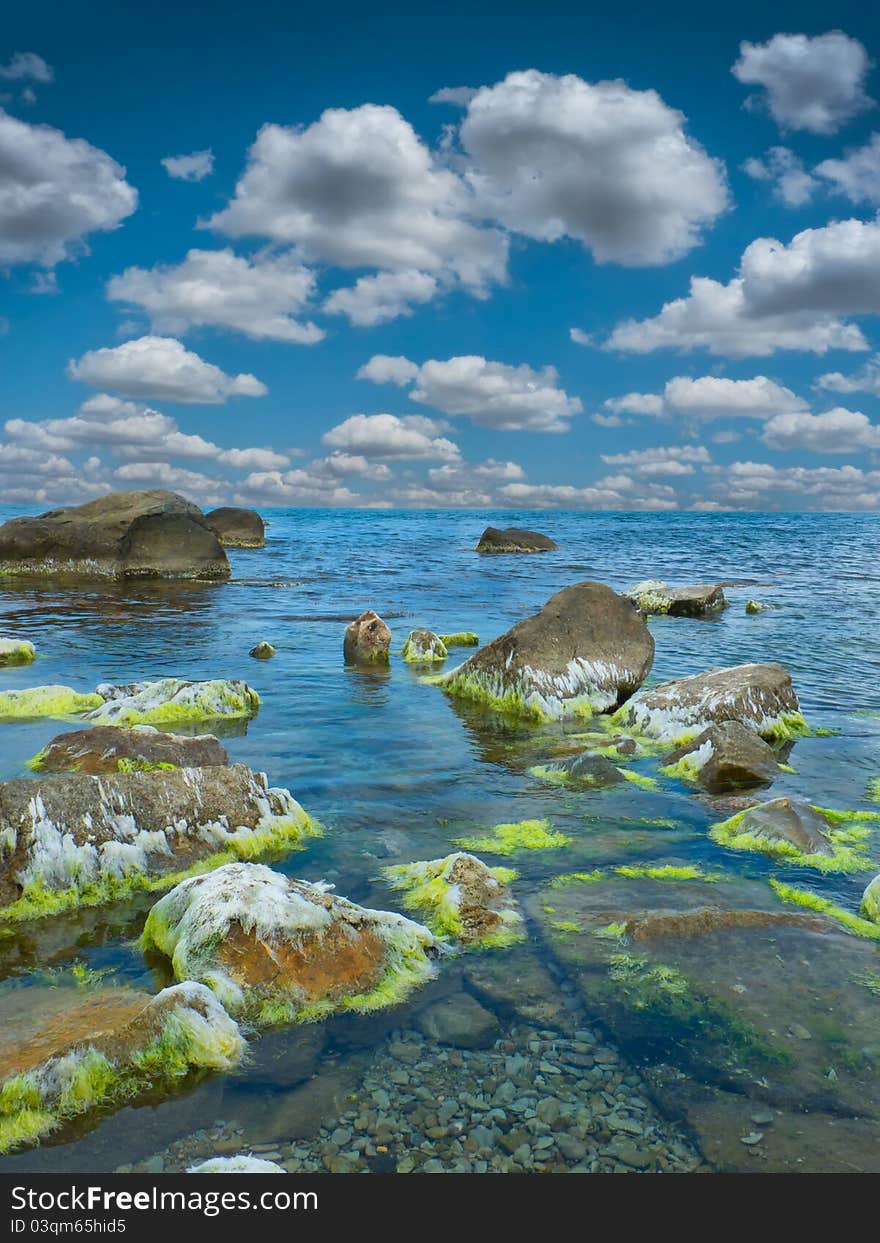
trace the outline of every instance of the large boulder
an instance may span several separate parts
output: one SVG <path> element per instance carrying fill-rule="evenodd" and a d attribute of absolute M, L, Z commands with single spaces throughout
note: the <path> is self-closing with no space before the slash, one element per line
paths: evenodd
<path fill-rule="evenodd" d="M 129 726 L 148 724 L 183 724 L 205 720 L 249 718 L 257 712 L 260 702 L 259 695 L 246 682 L 236 679 L 220 679 L 195 681 L 173 678 L 121 685 L 101 684 L 95 690 L 103 702 L 88 712 L 85 719 L 97 725 L 110 724 Z"/>
<path fill-rule="evenodd" d="M 485 529 L 475 550 L 482 553 L 531 553 L 556 550 L 558 546 L 552 539 L 538 532 L 516 528 L 498 529 L 490 526 Z"/>
<path fill-rule="evenodd" d="M 26 640 L 19 640 L 7 638 L 0 638 L 0 666 L 27 664 L 33 662 L 36 656 L 36 651 L 33 644 Z"/>
<path fill-rule="evenodd" d="M 624 593 L 635 602 L 640 611 L 649 614 L 663 614 L 674 616 L 700 617 L 715 614 L 728 606 L 721 584 L 703 584 L 678 588 L 669 588 L 663 581 L 649 580 L 638 584 Z"/>
<path fill-rule="evenodd" d="M 328 886 L 290 878 L 261 865 L 235 863 L 182 882 L 152 907 L 144 929 L 142 944 L 169 957 L 177 979 L 195 979 L 207 984 L 231 1013 L 244 1014 L 259 1027 L 316 1020 L 336 1011 L 367 1012 L 396 1004 L 433 975 L 437 945 L 431 931 L 401 915 L 364 908 L 331 893 Z"/>
<path fill-rule="evenodd" d="M 804 731 L 805 725 L 789 674 L 781 665 L 771 664 L 752 664 L 710 669 L 702 673 L 664 683 L 641 691 L 626 703 L 616 718 L 622 727 L 639 731 L 660 741 L 679 746 L 713 724 L 736 720 L 748 729 L 766 738 L 788 738 Z"/>
<path fill-rule="evenodd" d="M 32 987 L 7 991 L 0 1003 L 0 1152 L 30 1146 L 79 1116 L 131 1104 L 138 1096 L 168 1086 L 197 1070 L 229 1071 L 238 1063 L 246 1045 L 237 1026 L 206 986 L 189 982 L 166 989 L 155 996 L 124 988 L 100 988 L 90 992 L 73 987 Z"/>
<path fill-rule="evenodd" d="M 727 721 L 711 726 L 664 758 L 664 765 L 668 773 L 697 783 L 710 793 L 715 794 L 770 785 L 778 772 L 778 762 L 773 748 L 757 734 L 737 721 Z"/>
<path fill-rule="evenodd" d="M 251 509 L 232 507 L 220 507 L 205 514 L 205 521 L 215 533 L 223 547 L 249 548 L 262 548 L 265 544 L 265 529 L 263 520 L 257 512 Z"/>
<path fill-rule="evenodd" d="M 367 610 L 348 625 L 344 638 L 344 661 L 349 664 L 389 663 L 389 653 L 391 638 L 391 631 L 383 620 L 372 610 Z"/>
<path fill-rule="evenodd" d="M 523 938 L 521 918 L 509 898 L 509 884 L 515 874 L 503 867 L 490 867 L 472 854 L 458 852 L 439 859 L 391 866 L 382 872 L 393 888 L 403 891 L 405 909 L 419 911 L 437 934 L 451 937 L 465 944 L 506 945 Z"/>
<path fill-rule="evenodd" d="M 539 718 L 555 718 L 574 713 L 604 712 L 616 707 L 636 691 L 653 665 L 654 641 L 644 621 L 631 602 L 601 583 L 584 581 L 556 593 L 537 614 L 524 620 L 474 654 L 461 666 L 438 679 L 448 694 L 476 701 L 496 710 Z"/>
<path fill-rule="evenodd" d="M 28 765 L 36 771 L 57 772 L 79 771 L 95 775 L 101 774 L 159 769 L 223 766 L 228 764 L 228 754 L 215 736 L 209 734 L 192 737 L 161 732 L 150 726 L 141 725 L 130 728 L 115 726 L 100 726 L 58 734 Z"/>
<path fill-rule="evenodd" d="M 230 572 L 227 556 L 200 509 L 175 493 L 160 490 L 112 493 L 80 506 L 50 511 L 39 516 L 12 519 L 0 527 L 0 574 L 55 575 L 119 579 L 145 578 L 228 579 Z"/>
<path fill-rule="evenodd" d="M 161 885 L 164 879 L 218 855 L 249 857 L 278 848 L 294 848 L 319 831 L 287 790 L 269 788 L 265 777 L 241 765 L 124 773 L 102 776 L 82 774 L 0 782 L 0 913 L 6 920 L 32 918 L 70 907 L 102 904 L 130 890 Z"/>

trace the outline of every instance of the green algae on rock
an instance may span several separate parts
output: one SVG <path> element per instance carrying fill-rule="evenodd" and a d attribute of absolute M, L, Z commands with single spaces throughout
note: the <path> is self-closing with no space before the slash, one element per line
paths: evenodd
<path fill-rule="evenodd" d="M 463 646 L 479 646 L 480 641 L 478 636 L 475 632 L 469 631 L 452 633 L 438 636 L 447 648 Z"/>
<path fill-rule="evenodd" d="M 132 726 L 143 724 L 179 724 L 221 718 L 249 718 L 258 711 L 260 696 L 245 681 L 220 679 L 189 681 L 173 677 L 119 686 L 104 683 L 95 689 L 103 702 L 86 714 L 85 719 L 94 724 Z"/>
<path fill-rule="evenodd" d="M 0 638 L 0 667 L 32 663 L 36 657 L 36 649 L 30 641 L 5 638 Z"/>
<path fill-rule="evenodd" d="M 169 958 L 177 979 L 194 979 L 208 985 L 232 1014 L 242 1014 L 260 1027 L 317 1020 L 339 1011 L 366 1013 L 398 1004 L 434 975 L 438 944 L 430 930 L 397 913 L 367 909 L 331 893 L 329 887 L 283 876 L 260 864 L 229 864 L 211 873 L 185 880 L 153 906 L 147 919 L 141 942 L 144 949 L 155 950 Z"/>
<path fill-rule="evenodd" d="M 767 610 L 769 606 L 762 602 L 749 598 L 745 604 L 745 613 L 751 615 L 755 615 L 763 612 Z"/>
<path fill-rule="evenodd" d="M 514 823 L 505 823 L 494 826 L 486 836 L 460 837 L 453 839 L 453 843 L 465 850 L 482 851 L 509 856 L 519 850 L 535 850 L 560 848 L 571 844 L 571 838 L 553 828 L 548 820 L 536 820 L 532 819 Z"/>
<path fill-rule="evenodd" d="M 772 877 L 769 883 L 773 890 L 785 903 L 802 907 L 835 920 L 850 932 L 860 937 L 872 940 L 880 940 L 880 923 L 876 922 L 870 915 L 865 919 L 864 900 L 862 910 L 864 915 L 858 915 L 819 895 L 787 884 Z"/>
<path fill-rule="evenodd" d="M 404 643 L 401 655 L 403 660 L 408 663 L 429 663 L 440 662 L 446 659 L 448 655 L 447 647 L 441 638 L 430 630 L 412 630 Z"/>
<path fill-rule="evenodd" d="M 436 680 L 447 694 L 483 705 L 491 711 L 537 721 L 606 712 L 631 695 L 647 676 L 653 660 L 654 642 L 643 619 L 630 602 L 601 583 L 585 581 L 554 594 L 538 613 L 520 622 L 467 659 L 465 663 Z"/>
<path fill-rule="evenodd" d="M 84 997 L 79 990 L 32 988 L 15 990 L 0 1000 L 0 1153 L 31 1145 L 78 1117 L 131 1102 L 146 1091 L 170 1085 L 198 1070 L 228 1071 L 238 1063 L 246 1046 L 238 1027 L 206 986 L 186 981 L 152 996 L 129 989 L 101 988 Z"/>
<path fill-rule="evenodd" d="M 0 922 L 33 919 L 75 907 L 103 905 L 136 890 L 166 888 L 186 875 L 233 860 L 298 848 L 321 831 L 286 790 L 269 788 L 265 777 L 242 765 L 97 775 L 77 774 L 40 780 L 17 780 L 0 784 Z"/>
<path fill-rule="evenodd" d="M 880 875 L 877 875 L 868 885 L 865 890 L 861 901 L 860 912 L 865 918 L 880 926 Z"/>
<path fill-rule="evenodd" d="M 634 602 L 641 613 L 691 617 L 701 617 L 720 612 L 728 606 L 722 586 L 715 584 L 703 584 L 680 588 L 670 588 L 662 580 L 645 580 L 623 593 Z"/>
<path fill-rule="evenodd" d="M 99 706 L 104 702 L 100 695 L 92 693 L 82 693 L 62 685 L 47 685 L 18 690 L 0 691 L 0 719 L 23 720 L 27 719 L 50 718 L 64 719 L 73 718 Z"/>
<path fill-rule="evenodd" d="M 403 891 L 405 909 L 422 911 L 429 926 L 437 935 L 448 936 L 465 944 L 486 947 L 506 946 L 524 938 L 522 919 L 509 898 L 508 887 L 517 874 L 510 869 L 502 867 L 491 868 L 471 854 L 458 852 L 439 859 L 383 868 L 383 875 L 393 888 Z"/>
<path fill-rule="evenodd" d="M 711 726 L 667 756 L 661 769 L 665 775 L 676 777 L 684 781 L 698 784 L 711 793 L 722 793 L 734 790 L 770 785 L 779 768 L 774 750 L 760 736 L 737 721 L 726 721 Z"/>
<path fill-rule="evenodd" d="M 781 798 L 749 808 L 711 827 L 709 835 L 716 844 L 735 851 L 752 851 L 762 853 L 793 865 L 809 867 L 825 873 L 853 873 L 869 869 L 873 865 L 865 852 L 871 830 L 857 822 L 872 813 L 844 813 L 811 805 L 800 799 Z"/>
<path fill-rule="evenodd" d="M 227 752 L 213 735 L 186 736 L 159 732 L 154 726 L 141 725 L 130 727 L 96 725 L 89 728 L 59 734 L 28 762 L 28 768 L 38 772 L 59 772 L 80 771 L 95 775 L 118 772 L 149 771 L 188 767 L 225 766 L 229 762 Z"/>

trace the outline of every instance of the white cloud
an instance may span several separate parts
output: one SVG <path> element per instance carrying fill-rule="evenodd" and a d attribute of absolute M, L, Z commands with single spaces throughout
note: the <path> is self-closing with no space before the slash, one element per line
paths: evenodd
<path fill-rule="evenodd" d="M 789 148 L 778 146 L 768 150 L 762 158 L 751 158 L 745 161 L 742 169 L 752 179 L 772 184 L 773 196 L 787 206 L 794 208 L 803 206 L 810 201 L 819 184 L 813 175 L 806 170 L 800 158 Z"/>
<path fill-rule="evenodd" d="M 55 79 L 53 70 L 42 57 L 32 52 L 16 52 L 5 65 L 0 65 L 0 80 L 18 82 L 34 82 L 42 84 L 49 84 Z"/>
<path fill-rule="evenodd" d="M 166 157 L 160 161 L 171 178 L 190 182 L 200 182 L 214 172 L 214 157 L 211 149 L 207 149 L 183 155 Z"/>
<path fill-rule="evenodd" d="M 347 419 L 324 434 L 322 442 L 330 448 L 365 457 L 392 460 L 455 460 L 461 455 L 457 445 L 447 439 L 437 436 L 437 426 L 432 420 L 419 416 L 400 417 L 389 414 L 366 415 L 358 414 Z"/>
<path fill-rule="evenodd" d="M 594 339 L 592 334 L 587 333 L 577 327 L 573 327 L 569 329 L 569 337 L 573 343 L 584 346 L 589 346 L 594 344 Z"/>
<path fill-rule="evenodd" d="M 806 402 L 789 389 L 761 374 L 750 379 L 738 380 L 712 376 L 693 377 L 675 376 L 667 382 L 662 394 L 630 393 L 623 397 L 610 399 L 603 404 L 615 413 L 640 414 L 655 416 L 683 416 L 699 420 L 711 420 L 721 418 L 748 418 L 767 419 L 776 414 L 806 409 Z"/>
<path fill-rule="evenodd" d="M 253 473 L 241 482 L 235 497 L 236 502 L 242 504 L 329 506 L 349 506 L 361 503 L 361 498 L 345 486 L 333 482 L 322 476 L 312 476 L 306 469 L 282 473 L 275 471 Z"/>
<path fill-rule="evenodd" d="M 673 510 L 679 507 L 674 491 L 669 486 L 636 482 L 631 477 L 624 475 L 599 480 L 594 486 L 578 487 L 571 485 L 557 485 L 513 483 L 502 486 L 499 491 L 506 502 L 517 507 L 534 508 Z"/>
<path fill-rule="evenodd" d="M 520 430 L 559 432 L 568 430 L 570 418 L 582 411 L 582 402 L 559 387 L 557 370 L 551 366 L 536 370 L 524 364 L 515 366 L 489 361 L 480 356 L 459 356 L 444 361 L 431 359 L 419 366 L 405 358 L 376 355 L 358 371 L 358 377 L 378 383 L 412 384 L 409 395 L 413 401 L 430 406 L 448 415 L 469 417 L 476 424 L 498 430 Z"/>
<path fill-rule="evenodd" d="M 297 318 L 307 308 L 314 291 L 315 275 L 292 254 L 259 254 L 251 258 L 236 255 L 229 249 L 211 251 L 192 249 L 178 266 L 158 264 L 150 269 L 131 267 L 108 282 L 107 291 L 109 299 L 142 308 L 149 316 L 154 333 L 182 334 L 192 327 L 208 326 L 235 330 L 253 338 L 311 345 L 326 335 L 314 324 Z"/>
<path fill-rule="evenodd" d="M 741 83 L 763 87 L 766 91 L 766 103 L 775 122 L 782 130 L 804 130 L 819 134 L 832 134 L 848 121 L 874 104 L 864 92 L 864 80 L 871 64 L 865 49 L 859 41 L 837 30 L 814 37 L 798 34 L 779 33 L 764 44 L 740 43 L 740 59 L 731 67 L 734 75 Z M 753 106 L 757 97 L 750 97 Z"/>
<path fill-rule="evenodd" d="M 352 109 L 330 109 L 305 129 L 265 124 L 257 135 L 232 201 L 207 223 L 230 236 L 258 236 L 295 245 L 307 261 L 320 261 L 341 267 L 427 273 L 482 294 L 493 283 L 505 278 L 507 242 L 497 230 L 478 226 L 469 219 L 473 206 L 472 197 L 462 179 L 436 159 L 406 120 L 392 107 L 368 104 Z"/>
<path fill-rule="evenodd" d="M 702 231 L 728 206 L 723 166 L 685 133 L 685 116 L 668 106 L 654 90 L 636 91 L 619 80 L 591 84 L 574 75 L 559 76 L 528 70 L 509 74 L 501 83 L 480 88 L 469 102 L 458 136 L 468 161 L 466 174 L 486 212 L 520 234 L 550 242 L 569 236 L 583 243 L 599 263 L 614 262 L 632 266 L 662 264 L 681 257 L 699 243 Z"/>
<path fill-rule="evenodd" d="M 717 472 L 716 496 L 728 507 L 750 509 L 816 509 L 828 511 L 864 510 L 868 511 L 880 509 L 880 471 L 865 471 L 852 465 L 814 468 L 796 467 L 778 468 L 766 463 L 736 462 L 725 466 L 712 468 Z"/>
<path fill-rule="evenodd" d="M 0 185 L 0 265 L 36 263 L 49 267 L 88 250 L 84 239 L 92 232 L 112 230 L 136 209 L 138 193 L 125 180 L 125 170 L 106 153 L 81 139 L 68 139 L 59 129 L 23 122 L 0 110 L 0 168 L 4 169 Z"/>
<path fill-rule="evenodd" d="M 805 412 L 777 415 L 766 424 L 762 436 L 763 442 L 773 449 L 798 449 L 824 453 L 842 453 L 880 449 L 880 426 L 874 424 L 862 413 L 839 407 L 816 415 Z"/>
<path fill-rule="evenodd" d="M 322 308 L 326 314 L 344 314 L 355 326 L 372 326 L 412 314 L 413 306 L 428 303 L 438 294 L 439 286 L 435 276 L 416 270 L 406 270 L 399 272 L 384 272 L 359 278 L 354 286 L 335 290 L 325 301 Z"/>
<path fill-rule="evenodd" d="M 112 347 L 87 352 L 79 359 L 68 362 L 68 374 L 73 378 L 98 388 L 107 389 L 127 397 L 154 399 L 183 403 L 223 404 L 230 396 L 264 396 L 268 390 L 257 378 L 249 374 L 230 376 L 185 348 L 180 341 L 169 337 L 146 336 Z"/>
<path fill-rule="evenodd" d="M 477 93 L 476 88 L 464 87 L 454 87 L 452 88 L 440 88 L 429 97 L 429 102 L 439 104 L 449 104 L 460 107 L 466 107 Z"/>
<path fill-rule="evenodd" d="M 840 159 L 827 159 L 816 166 L 813 173 L 827 180 L 836 192 L 843 194 L 856 203 L 867 202 L 875 205 L 880 204 L 880 133 L 874 133 L 866 144 L 859 148 L 849 151 Z"/>
<path fill-rule="evenodd" d="M 602 461 L 609 465 L 628 467 L 631 473 L 642 479 L 682 476 L 694 474 L 695 466 L 707 465 L 711 460 L 708 450 L 702 446 L 665 446 L 639 450 L 633 450 L 618 454 L 601 455 Z"/>
<path fill-rule="evenodd" d="M 860 371 L 848 376 L 838 372 L 827 373 L 820 376 L 816 383 L 816 388 L 842 393 L 866 392 L 880 396 L 880 353 L 868 361 Z"/>
<path fill-rule="evenodd" d="M 689 296 L 667 303 L 656 317 L 642 321 L 630 320 L 617 325 L 605 346 L 643 353 L 659 348 L 702 349 L 732 357 L 768 355 L 782 348 L 823 354 L 830 349 L 861 350 L 869 348 L 858 325 L 844 322 L 844 316 L 880 313 L 880 220 L 865 221 L 850 219 L 799 232 L 787 245 L 772 238 L 757 238 L 744 251 L 737 276 L 726 285 L 707 278 L 692 277 Z"/>

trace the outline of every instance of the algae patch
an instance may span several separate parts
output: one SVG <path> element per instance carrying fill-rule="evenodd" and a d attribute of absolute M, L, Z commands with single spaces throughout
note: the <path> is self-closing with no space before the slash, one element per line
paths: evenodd
<path fill-rule="evenodd" d="M 571 838 L 553 828 L 548 820 L 526 820 L 515 823 L 495 825 L 485 837 L 461 837 L 453 839 L 454 844 L 466 850 L 483 851 L 496 854 L 509 855 L 519 850 L 536 850 L 560 848 L 571 844 Z"/>

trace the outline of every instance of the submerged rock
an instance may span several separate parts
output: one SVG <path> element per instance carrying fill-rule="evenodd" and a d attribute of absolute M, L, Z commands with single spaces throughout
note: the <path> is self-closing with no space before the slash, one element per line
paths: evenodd
<path fill-rule="evenodd" d="M 248 651 L 250 656 L 257 659 L 269 659 L 276 654 L 276 650 L 273 645 L 265 641 L 261 641 Z"/>
<path fill-rule="evenodd" d="M 331 893 L 326 886 L 286 877 L 258 864 L 228 864 L 213 872 L 185 880 L 152 907 L 144 929 L 142 944 L 169 957 L 177 978 L 203 980 L 233 1014 L 243 1013 L 260 1026 L 317 1020 L 337 1011 L 368 1012 L 396 1004 L 433 975 L 438 945 L 428 929 L 398 914 L 367 909 Z"/>
<path fill-rule="evenodd" d="M 615 784 L 625 780 L 623 772 L 609 759 L 605 756 L 586 751 L 579 754 L 562 758 L 549 764 L 536 767 L 532 772 L 543 779 L 562 781 L 576 785 L 594 787 Z"/>
<path fill-rule="evenodd" d="M 198 1069 L 225 1071 L 234 1068 L 246 1046 L 237 1026 L 206 986 L 186 981 L 154 996 L 128 989 L 99 989 L 87 997 L 74 988 L 34 988 L 11 990 L 0 1002 L 0 1153 L 34 1144 L 75 1117 L 114 1106 L 128 1105 L 141 1094 L 176 1082 Z"/>
<path fill-rule="evenodd" d="M 220 507 L 205 514 L 205 520 L 224 547 L 251 548 L 261 548 L 265 546 L 265 534 L 263 518 L 253 509 L 230 507 Z"/>
<path fill-rule="evenodd" d="M 733 850 L 754 851 L 775 855 L 828 872 L 847 872 L 863 870 L 869 864 L 863 852 L 866 830 L 858 826 L 846 828 L 834 823 L 841 815 L 812 805 L 801 799 L 780 798 L 751 807 L 712 827 L 709 834 L 716 843 Z"/>
<path fill-rule="evenodd" d="M 508 886 L 517 874 L 503 867 L 491 868 L 470 853 L 458 852 L 439 859 L 384 868 L 383 875 L 394 888 L 404 891 L 404 904 L 407 909 L 421 911 L 431 927 L 438 935 L 450 936 L 465 944 L 506 945 L 523 938 L 521 917 L 510 900 Z"/>
<path fill-rule="evenodd" d="M 57 772 L 78 771 L 94 775 L 112 773 L 177 768 L 194 768 L 228 765 L 228 753 L 212 734 L 192 737 L 160 732 L 151 726 L 140 725 L 130 728 L 115 726 L 97 726 L 58 735 L 30 761 L 29 766 L 36 771 Z"/>
<path fill-rule="evenodd" d="M 738 721 L 727 721 L 709 727 L 690 741 L 677 748 L 665 758 L 664 763 L 667 773 L 698 784 L 711 793 L 724 793 L 729 791 L 770 785 L 778 772 L 776 753 L 759 735 L 748 729 Z"/>
<path fill-rule="evenodd" d="M 718 584 L 703 584 L 679 588 L 670 588 L 661 580 L 647 580 L 623 593 L 635 602 L 640 611 L 649 614 L 666 614 L 672 616 L 700 617 L 716 613 L 728 607 L 722 586 Z"/>
<path fill-rule="evenodd" d="M 768 607 L 765 603 L 757 601 L 753 599 L 747 599 L 745 606 L 745 613 L 751 615 L 758 614 L 767 610 Z"/>
<path fill-rule="evenodd" d="M 865 918 L 880 925 L 880 874 L 869 883 L 864 892 L 861 903 L 860 912 Z"/>
<path fill-rule="evenodd" d="M 287 1174 L 285 1168 L 277 1163 L 255 1157 L 249 1154 L 241 1154 L 230 1157 L 214 1157 L 192 1166 L 187 1169 L 188 1174 Z"/>
<path fill-rule="evenodd" d="M 79 905 L 100 905 L 134 889 L 168 884 L 180 873 L 214 856 L 251 857 L 277 847 L 294 848 L 319 831 L 287 790 L 268 788 L 266 778 L 242 765 L 115 774 L 101 777 L 81 774 L 38 780 L 19 779 L 0 784 L 0 920 L 32 918 Z"/>
<path fill-rule="evenodd" d="M 466 632 L 468 631 L 442 635 L 439 637 L 447 648 L 461 646 L 479 646 L 479 636 L 474 632 Z"/>
<path fill-rule="evenodd" d="M 460 992 L 433 1002 L 419 1012 L 415 1025 L 429 1039 L 444 1044 L 466 1049 L 486 1048 L 497 1038 L 499 1025 L 497 1018 L 468 993 Z"/>
<path fill-rule="evenodd" d="M 681 745 L 712 725 L 728 721 L 738 721 L 749 730 L 766 738 L 787 738 L 803 732 L 806 727 L 789 674 L 781 665 L 771 664 L 752 664 L 710 669 L 702 673 L 664 683 L 641 691 L 625 704 L 615 719 L 622 726 L 674 745 Z"/>
<path fill-rule="evenodd" d="M 409 663 L 427 663 L 444 661 L 448 655 L 447 647 L 441 638 L 429 630 L 414 630 L 409 635 L 403 646 L 402 653 L 403 660 Z"/>
<path fill-rule="evenodd" d="M 25 664 L 33 662 L 36 656 L 36 651 L 34 645 L 28 641 L 5 638 L 0 638 L 0 666 Z"/>
<path fill-rule="evenodd" d="M 0 574 L 63 575 L 91 578 L 175 578 L 228 579 L 231 570 L 223 548 L 199 508 L 173 492 L 157 490 L 112 493 L 80 506 L 50 511 L 39 516 L 14 518 L 0 527 Z"/>
<path fill-rule="evenodd" d="M 346 630 L 344 640 L 344 662 L 351 664 L 388 663 L 391 638 L 391 631 L 383 620 L 372 610 L 368 610 L 350 623 Z"/>
<path fill-rule="evenodd" d="M 497 529 L 492 527 L 487 527 L 481 536 L 476 548 L 476 552 L 489 553 L 530 553 L 555 550 L 559 547 L 552 539 L 540 533 L 518 528 Z"/>
<path fill-rule="evenodd" d="M 479 702 L 492 709 L 538 718 L 557 718 L 568 714 L 610 710 L 628 698 L 642 683 L 653 663 L 654 642 L 643 619 L 630 602 L 602 584 L 586 581 L 556 593 L 537 614 L 520 622 L 474 654 L 462 665 L 439 679 L 439 683 L 448 694 Z"/>
<path fill-rule="evenodd" d="M 245 681 L 221 679 L 191 682 L 173 677 L 124 685 L 101 684 L 95 689 L 104 703 L 88 712 L 85 719 L 95 724 L 132 726 L 144 724 L 181 723 L 212 719 L 249 717 L 255 715 L 260 703 L 259 695 Z"/>
<path fill-rule="evenodd" d="M 24 689 L 0 692 L 0 718 L 19 719 L 58 718 L 62 719 L 74 717 L 101 705 L 104 701 L 99 694 L 78 692 L 69 687 L 58 685 L 46 685 Z"/>

